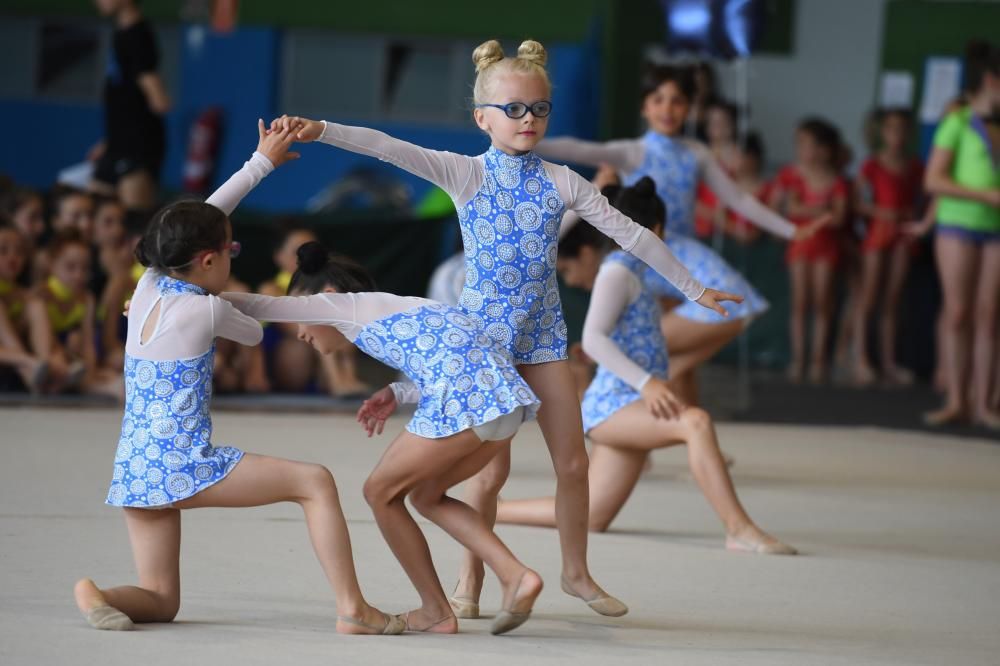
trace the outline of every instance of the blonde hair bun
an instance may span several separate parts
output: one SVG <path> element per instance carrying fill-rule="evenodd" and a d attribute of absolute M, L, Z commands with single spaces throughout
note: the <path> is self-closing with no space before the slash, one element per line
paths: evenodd
<path fill-rule="evenodd" d="M 496 40 L 489 40 L 479 45 L 473 52 L 472 59 L 475 65 L 476 72 L 479 73 L 491 65 L 504 59 L 504 53 L 500 43 Z"/>
<path fill-rule="evenodd" d="M 529 39 L 522 42 L 518 49 L 517 57 L 523 60 L 526 60 L 543 68 L 547 61 L 547 53 L 542 44 L 534 40 Z"/>

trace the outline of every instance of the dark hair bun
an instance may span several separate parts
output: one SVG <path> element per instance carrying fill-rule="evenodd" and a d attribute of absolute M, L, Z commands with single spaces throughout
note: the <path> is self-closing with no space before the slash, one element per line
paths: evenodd
<path fill-rule="evenodd" d="M 638 196 L 646 197 L 657 196 L 656 189 L 656 185 L 650 176 L 643 176 L 640 180 L 633 185 L 633 190 Z"/>
<path fill-rule="evenodd" d="M 618 196 L 622 189 L 622 185 L 618 184 L 611 184 L 604 186 L 601 190 L 601 194 L 609 200 L 609 201 L 614 202 Z"/>
<path fill-rule="evenodd" d="M 325 247 L 318 241 L 310 241 L 300 246 L 297 251 L 298 268 L 303 274 L 312 275 L 321 272 L 329 261 L 329 254 Z"/>

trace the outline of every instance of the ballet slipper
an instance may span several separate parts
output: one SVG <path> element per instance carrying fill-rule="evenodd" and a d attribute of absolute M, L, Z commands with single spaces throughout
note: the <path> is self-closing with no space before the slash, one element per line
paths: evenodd
<path fill-rule="evenodd" d="M 798 551 L 793 547 L 776 540 L 771 542 L 753 541 L 729 535 L 727 535 L 726 542 L 726 550 L 737 552 L 744 552 L 757 554 L 776 555 L 797 555 Z"/>
<path fill-rule="evenodd" d="M 583 600 L 592 610 L 601 615 L 612 617 L 619 617 L 628 613 L 628 608 L 624 603 L 601 590 L 592 598 L 587 599 L 573 590 L 570 586 L 565 577 L 561 577 L 561 588 L 566 594 Z"/>
<path fill-rule="evenodd" d="M 523 625 L 530 617 L 532 612 L 532 608 L 525 611 L 518 611 L 514 610 L 514 605 L 525 599 L 517 600 L 517 593 L 520 589 L 525 576 L 533 572 L 529 569 L 524 572 L 519 580 L 514 593 L 514 598 L 511 602 L 510 606 L 501 610 L 495 618 L 491 626 L 490 632 L 494 635 L 500 635 L 511 631 Z M 530 600 L 532 606 L 540 593 L 543 586 L 539 585 L 538 589 Z"/>
<path fill-rule="evenodd" d="M 480 619 L 480 606 L 474 599 L 467 597 L 461 597 L 453 594 L 448 600 L 451 607 L 454 612 L 456 617 L 460 619 Z"/>
<path fill-rule="evenodd" d="M 92 627 L 99 630 L 122 631 L 130 631 L 134 629 L 134 625 L 131 619 L 121 611 L 109 605 L 101 605 L 90 609 L 84 613 L 85 618 Z"/>
<path fill-rule="evenodd" d="M 410 625 L 409 620 L 410 612 L 405 612 L 402 617 L 404 624 L 405 630 L 409 632 L 424 633 L 444 633 L 432 631 L 434 628 L 448 620 L 455 619 L 455 615 L 448 615 L 430 624 L 423 628 L 415 628 Z"/>
<path fill-rule="evenodd" d="M 398 635 L 403 633 L 407 628 L 406 622 L 397 615 L 393 615 L 379 611 L 385 623 L 381 626 L 369 624 L 360 619 L 348 616 L 337 616 L 337 621 L 350 625 L 360 627 L 369 630 L 371 635 Z"/>

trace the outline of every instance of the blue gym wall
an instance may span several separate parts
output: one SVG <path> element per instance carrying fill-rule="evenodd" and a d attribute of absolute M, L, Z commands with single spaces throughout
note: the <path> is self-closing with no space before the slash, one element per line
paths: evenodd
<path fill-rule="evenodd" d="M 188 129 L 198 114 L 210 105 L 224 108 L 225 124 L 216 175 L 217 184 L 241 166 L 256 144 L 256 120 L 294 109 L 277 109 L 282 30 L 262 27 L 242 27 L 229 34 L 214 34 L 198 26 L 176 30 L 180 56 L 172 110 L 168 118 L 168 149 L 162 181 L 166 191 L 179 191 Z M 57 103 L 0 98 L 0 123 L 9 130 L 5 148 L 0 154 L 0 170 L 20 183 L 41 189 L 50 188 L 58 170 L 77 162 L 102 135 L 102 117 L 99 105 Z M 593 35 L 587 44 L 552 44 L 549 49 L 555 111 L 550 122 L 549 135 L 595 136 L 598 128 L 599 100 L 595 89 L 599 71 L 597 36 Z M 360 163 L 376 166 L 372 160 L 322 146 L 302 146 L 303 159 L 280 170 L 246 200 L 246 206 L 266 211 L 285 212 L 300 211 L 307 199 Z M 485 149 L 487 141 L 470 120 L 464 127 L 423 126 L 414 124 L 380 124 L 372 126 L 418 145 L 475 155 Z M 428 189 L 425 182 L 394 169 L 395 174 L 411 186 L 416 200 Z M 205 39 L 197 39 L 196 31 L 202 31 Z M 350 124 L 350 117 L 335 119 Z"/>

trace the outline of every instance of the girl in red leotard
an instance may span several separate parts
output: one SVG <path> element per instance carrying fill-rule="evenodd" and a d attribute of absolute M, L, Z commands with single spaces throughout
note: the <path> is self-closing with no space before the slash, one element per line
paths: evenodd
<path fill-rule="evenodd" d="M 833 280 L 840 253 L 839 227 L 844 224 L 848 202 L 848 185 L 840 175 L 836 163 L 840 142 L 838 131 L 827 122 L 818 118 L 809 118 L 801 123 L 796 132 L 796 163 L 785 167 L 778 174 L 771 197 L 771 207 L 783 207 L 789 220 L 799 226 L 824 213 L 832 214 L 833 222 L 807 239 L 790 241 L 786 253 L 786 261 L 789 267 L 791 296 L 790 331 L 792 354 L 789 376 L 794 381 L 800 381 L 805 367 L 805 352 L 806 316 L 811 304 L 813 327 L 809 380 L 819 383 L 825 379 L 827 366 L 826 353 L 833 307 Z"/>

